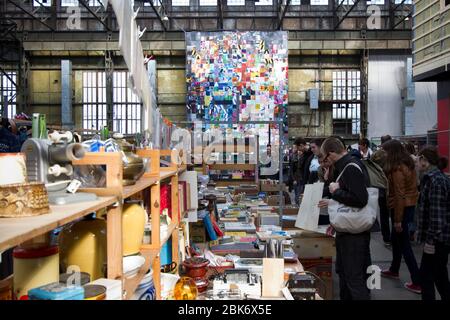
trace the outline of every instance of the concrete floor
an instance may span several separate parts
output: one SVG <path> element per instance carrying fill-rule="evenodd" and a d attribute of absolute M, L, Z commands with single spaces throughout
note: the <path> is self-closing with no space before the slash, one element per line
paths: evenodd
<path fill-rule="evenodd" d="M 400 280 L 389 279 L 381 277 L 381 289 L 375 289 L 371 291 L 371 298 L 374 300 L 421 300 L 421 295 L 410 292 L 403 287 L 404 283 L 411 281 L 409 273 L 405 263 L 402 261 L 400 272 Z M 378 266 L 383 270 L 389 268 L 392 258 L 392 251 L 384 246 L 380 232 L 373 232 L 371 238 L 371 251 L 372 263 Z M 335 300 L 339 300 L 339 281 L 338 275 L 335 273 L 333 265 L 333 294 Z M 422 255 L 422 246 L 417 245 L 413 245 L 413 249 L 420 268 L 420 262 Z M 449 274 L 450 272 L 450 262 L 449 264 Z M 435 297 L 439 298 L 438 293 Z"/>

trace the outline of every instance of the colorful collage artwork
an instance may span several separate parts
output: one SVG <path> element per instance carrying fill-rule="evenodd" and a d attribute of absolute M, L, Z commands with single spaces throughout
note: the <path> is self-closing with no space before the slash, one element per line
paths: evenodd
<path fill-rule="evenodd" d="M 287 31 L 267 32 L 253 31 L 251 32 L 190 32 L 186 34 L 187 56 L 186 76 L 187 86 L 187 105 L 191 118 L 212 121 L 247 121 L 278 120 L 285 114 L 288 102 L 288 64 Z"/>

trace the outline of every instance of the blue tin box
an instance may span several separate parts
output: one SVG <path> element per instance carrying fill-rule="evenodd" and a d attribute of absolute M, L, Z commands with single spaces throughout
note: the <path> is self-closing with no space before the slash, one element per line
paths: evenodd
<path fill-rule="evenodd" d="M 36 288 L 32 289 L 28 291 L 28 295 L 30 300 L 84 300 L 84 288 L 80 286 L 68 286 L 62 283 L 55 282 Z"/>

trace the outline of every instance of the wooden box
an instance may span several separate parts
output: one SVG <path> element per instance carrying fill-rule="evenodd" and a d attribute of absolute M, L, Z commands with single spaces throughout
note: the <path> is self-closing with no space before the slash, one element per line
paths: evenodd
<path fill-rule="evenodd" d="M 322 298 L 326 300 L 333 300 L 333 282 L 332 261 L 332 257 L 326 258 L 312 258 L 304 259 L 300 258 L 300 262 L 301 262 L 305 271 L 309 271 L 317 275 L 324 283 L 324 285 L 318 284 L 319 290 L 324 290 L 319 292 Z"/>
<path fill-rule="evenodd" d="M 336 253 L 335 244 L 335 238 L 327 236 L 327 235 L 309 231 L 301 230 L 293 234 L 292 237 L 294 241 L 294 249 L 295 253 L 299 256 L 300 260 L 303 258 L 316 258 L 335 257 Z"/>
<path fill-rule="evenodd" d="M 7 217 L 14 218 L 32 216 L 44 214 L 50 212 L 50 210 L 47 191 L 43 183 L 35 182 L 29 183 L 4 185 L 0 186 L 0 217 Z"/>
<path fill-rule="evenodd" d="M 261 192 L 279 192 L 280 190 L 280 185 L 279 183 L 275 184 L 267 184 L 261 183 L 260 189 L 261 187 Z M 285 191 L 286 187 L 287 186 L 284 183 L 281 185 L 282 191 Z"/>

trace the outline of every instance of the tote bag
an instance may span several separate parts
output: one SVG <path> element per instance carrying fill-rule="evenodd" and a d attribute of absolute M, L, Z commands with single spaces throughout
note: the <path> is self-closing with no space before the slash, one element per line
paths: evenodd
<path fill-rule="evenodd" d="M 368 194 L 368 202 L 366 206 L 362 208 L 359 208 L 347 206 L 332 199 L 329 202 L 328 211 L 329 213 L 330 223 L 336 231 L 340 232 L 355 233 L 361 233 L 372 228 L 377 216 L 378 206 L 378 188 L 367 188 Z M 357 167 L 362 173 L 362 169 L 355 163 L 350 163 L 345 166 L 343 170 L 336 180 L 338 182 L 346 168 L 351 165 Z"/>

